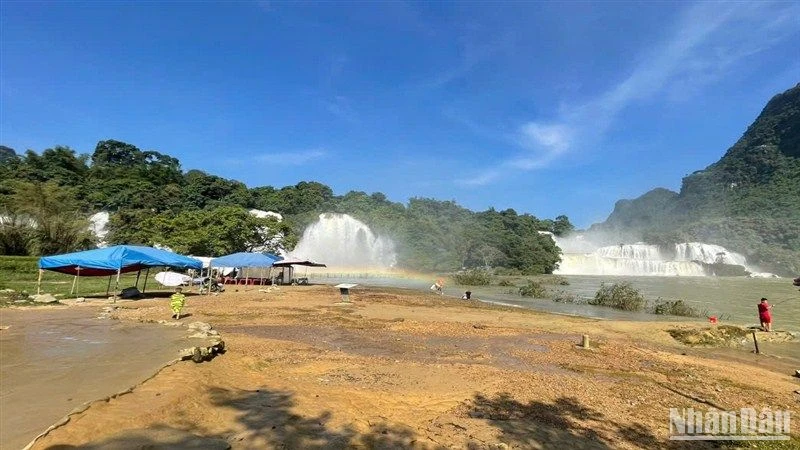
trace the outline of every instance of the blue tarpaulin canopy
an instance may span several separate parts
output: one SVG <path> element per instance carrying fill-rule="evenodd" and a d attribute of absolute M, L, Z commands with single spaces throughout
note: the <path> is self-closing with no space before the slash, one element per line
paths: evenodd
<path fill-rule="evenodd" d="M 258 268 L 271 267 L 274 262 L 282 260 L 282 257 L 266 253 L 260 253 L 240 252 L 212 259 L 210 263 L 211 267 L 226 267 L 249 268 Z"/>
<path fill-rule="evenodd" d="M 46 256 L 39 259 L 39 268 L 73 275 L 90 276 L 105 276 L 118 273 L 134 272 L 147 267 L 168 267 L 178 269 L 202 269 L 202 262 L 196 259 L 166 251 L 144 246 L 120 245 L 110 247 L 52 256 Z"/>

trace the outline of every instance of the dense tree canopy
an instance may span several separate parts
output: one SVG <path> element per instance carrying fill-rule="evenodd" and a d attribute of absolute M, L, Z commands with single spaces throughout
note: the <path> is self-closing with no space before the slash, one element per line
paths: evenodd
<path fill-rule="evenodd" d="M 194 170 L 183 172 L 177 159 L 156 151 L 144 151 L 124 142 L 107 140 L 98 143 L 92 155 L 80 155 L 67 147 L 58 146 L 41 152 L 28 151 L 21 156 L 6 147 L 0 148 L 0 203 L 6 223 L 15 223 L 14 227 L 4 226 L 0 242 L 0 251 L 7 254 L 51 252 L 58 248 L 51 236 L 60 235 L 64 243 L 62 249 L 92 245 L 81 236 L 72 236 L 64 229 L 47 238 L 41 233 L 33 233 L 21 217 L 37 217 L 36 221 L 64 216 L 78 229 L 85 230 L 85 216 L 101 210 L 112 212 L 107 242 L 166 246 L 178 252 L 202 255 L 215 255 L 255 249 L 275 250 L 278 245 L 291 249 L 306 226 L 324 212 L 347 213 L 369 225 L 376 233 L 388 236 L 396 242 L 399 264 L 404 267 L 425 270 L 455 270 L 465 267 L 504 267 L 522 273 L 548 273 L 554 270 L 559 260 L 559 251 L 550 237 L 538 232 L 547 231 L 560 235 L 574 229 L 566 216 L 543 220 L 513 210 L 473 212 L 453 202 L 414 197 L 406 204 L 389 201 L 384 194 L 353 191 L 337 197 L 329 186 L 308 180 L 280 188 L 268 186 L 249 188 L 241 182 Z M 15 199 L 21 195 L 32 196 L 31 189 L 39 189 L 40 197 L 57 198 L 55 211 L 35 213 Z M 283 215 L 286 220 L 261 219 L 247 213 L 250 208 L 275 211 Z M 15 183 L 28 183 L 21 191 Z"/>

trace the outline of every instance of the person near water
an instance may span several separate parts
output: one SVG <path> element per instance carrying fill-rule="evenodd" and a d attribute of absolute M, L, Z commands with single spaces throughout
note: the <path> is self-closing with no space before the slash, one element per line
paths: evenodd
<path fill-rule="evenodd" d="M 762 298 L 758 305 L 759 317 L 761 324 L 763 330 L 769 332 L 771 331 L 771 315 L 770 310 L 772 306 L 768 304 L 768 300 L 766 298 Z"/>
<path fill-rule="evenodd" d="M 466 291 L 462 297 L 463 300 L 470 300 L 471 298 L 471 291 Z"/>
<path fill-rule="evenodd" d="M 181 311 L 185 305 L 186 297 L 182 292 L 182 288 L 178 287 L 175 292 L 170 298 L 170 306 L 173 313 L 172 317 L 176 319 L 180 319 L 180 315 Z"/>
<path fill-rule="evenodd" d="M 443 295 L 444 279 L 440 278 L 436 280 L 436 281 L 431 287 L 430 289 L 437 292 L 438 294 Z"/>

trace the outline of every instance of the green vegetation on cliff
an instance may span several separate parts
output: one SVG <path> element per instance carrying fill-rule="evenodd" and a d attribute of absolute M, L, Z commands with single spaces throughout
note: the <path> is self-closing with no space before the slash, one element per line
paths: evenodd
<path fill-rule="evenodd" d="M 662 188 L 655 189 L 634 200 L 620 200 L 606 222 L 592 227 L 615 235 L 633 235 L 652 243 L 680 242 L 694 240 L 718 244 L 746 255 L 750 262 L 767 270 L 788 274 L 800 272 L 800 84 L 772 98 L 755 121 L 719 161 L 684 178 L 680 192 L 676 193 Z"/>

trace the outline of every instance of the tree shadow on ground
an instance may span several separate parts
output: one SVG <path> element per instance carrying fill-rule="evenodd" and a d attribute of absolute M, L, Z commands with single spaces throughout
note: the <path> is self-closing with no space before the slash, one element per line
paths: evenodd
<path fill-rule="evenodd" d="M 168 449 L 206 449 L 210 450 L 234 448 L 239 449 L 261 448 L 304 449 L 316 450 L 323 449 L 435 449 L 444 448 L 429 444 L 427 439 L 420 443 L 415 431 L 408 427 L 384 422 L 370 423 L 367 432 L 361 431 L 350 425 L 335 428 L 330 424 L 332 413 L 327 411 L 311 416 L 302 416 L 293 412 L 296 402 L 292 393 L 262 389 L 247 391 L 214 388 L 209 392 L 213 408 L 236 410 L 238 426 L 225 433 L 212 433 L 189 421 L 180 421 L 169 425 L 159 424 L 143 429 L 127 430 L 102 440 L 79 446 L 61 444 L 49 446 L 47 450 L 81 449 L 85 450 Z"/>
<path fill-rule="evenodd" d="M 245 447 L 265 447 L 315 449 L 335 449 L 354 448 L 387 449 L 432 448 L 417 442 L 418 438 L 411 428 L 382 422 L 370 424 L 368 432 L 359 432 L 354 426 L 346 426 L 335 429 L 330 426 L 331 412 L 325 411 L 315 416 L 300 416 L 292 411 L 296 404 L 292 394 L 284 391 L 274 391 L 261 389 L 254 391 L 236 391 L 216 388 L 211 391 L 212 403 L 218 407 L 232 408 L 240 412 L 238 420 L 248 431 L 229 437 L 229 441 L 245 440 Z"/>
<path fill-rule="evenodd" d="M 479 394 L 475 395 L 467 413 L 469 417 L 485 419 L 501 433 L 498 440 L 513 447 L 530 448 L 567 448 L 579 450 L 603 450 L 616 448 L 622 443 L 640 448 L 656 448 L 673 449 L 698 448 L 698 442 L 678 442 L 661 439 L 645 426 L 640 424 L 623 424 L 607 419 L 601 412 L 581 404 L 576 398 L 562 397 L 551 403 L 532 401 L 525 403 L 519 402 L 506 393 L 501 393 L 492 398 Z M 668 417 L 664 414 L 665 425 Z M 701 446 L 700 448 L 714 448 Z"/>

